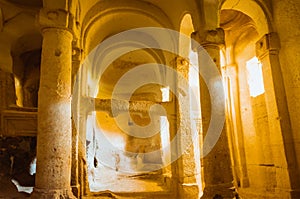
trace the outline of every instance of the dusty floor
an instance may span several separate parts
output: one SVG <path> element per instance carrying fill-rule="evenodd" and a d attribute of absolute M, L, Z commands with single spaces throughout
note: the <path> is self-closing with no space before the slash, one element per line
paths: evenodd
<path fill-rule="evenodd" d="M 145 193 L 152 192 L 158 194 L 162 194 L 168 192 L 168 186 L 163 181 L 161 175 L 155 173 L 145 174 L 131 175 L 125 174 L 103 166 L 100 166 L 94 170 L 94 179 L 90 186 L 92 192 L 112 192 L 124 194 L 137 193 Z M 12 178 L 6 175 L 2 175 L 0 179 L 0 199 L 11 199 L 28 198 L 31 196 L 27 193 L 21 191 L 30 191 L 33 187 L 17 187 L 12 181 Z"/>
<path fill-rule="evenodd" d="M 0 179 L 0 199 L 16 199 L 28 197 L 29 199 L 29 194 L 25 193 L 19 193 L 16 186 L 12 183 L 11 178 L 10 178 L 6 176 L 1 176 Z"/>
<path fill-rule="evenodd" d="M 108 190 L 112 192 L 120 192 L 124 193 L 135 192 L 147 192 L 151 190 L 153 192 L 164 192 L 168 190 L 167 184 L 163 182 L 161 175 L 155 173 L 145 174 L 131 175 L 116 171 L 107 167 L 100 166 L 94 170 L 94 178 L 90 184 L 91 191 L 94 192 L 104 191 Z"/>

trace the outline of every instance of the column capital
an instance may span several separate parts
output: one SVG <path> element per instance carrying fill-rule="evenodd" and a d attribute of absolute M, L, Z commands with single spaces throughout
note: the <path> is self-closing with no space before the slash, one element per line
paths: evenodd
<path fill-rule="evenodd" d="M 175 59 L 174 58 L 177 67 L 185 67 L 189 65 L 189 60 L 185 58 L 180 56 L 176 56 Z"/>
<path fill-rule="evenodd" d="M 73 34 L 75 41 L 76 39 L 75 38 L 79 38 L 80 32 L 80 25 L 77 24 L 76 21 L 75 17 L 69 11 L 58 9 L 56 9 L 42 8 L 39 13 L 38 16 L 38 23 L 42 32 L 43 32 L 44 29 L 53 28 L 60 29 L 64 29 L 72 33 Z"/>
<path fill-rule="evenodd" d="M 188 78 L 189 68 L 189 60 L 179 56 L 178 55 L 175 59 L 176 67 L 177 71 L 186 78 Z"/>
<path fill-rule="evenodd" d="M 261 59 L 270 52 L 274 52 L 277 54 L 280 48 L 280 44 L 278 34 L 274 32 L 270 32 L 272 33 L 265 34 L 256 44 L 256 54 L 259 59 Z"/>
<path fill-rule="evenodd" d="M 42 8 L 38 16 L 38 20 L 40 27 L 43 31 L 44 28 L 57 28 L 68 29 L 69 27 L 69 20 L 70 14 L 68 11 L 64 10 L 52 9 L 46 8 Z"/>
<path fill-rule="evenodd" d="M 225 44 L 225 36 L 224 31 L 222 28 L 219 28 L 212 30 L 196 31 L 191 34 L 191 38 L 195 40 L 197 42 L 203 47 L 205 48 L 207 46 L 217 46 L 217 47 L 221 46 Z M 193 41 L 192 44 L 192 48 L 195 52 L 197 49 L 198 45 L 193 45 Z"/>
<path fill-rule="evenodd" d="M 72 60 L 75 61 L 81 61 L 82 59 L 83 53 L 83 49 L 80 48 L 76 46 L 72 46 Z"/>

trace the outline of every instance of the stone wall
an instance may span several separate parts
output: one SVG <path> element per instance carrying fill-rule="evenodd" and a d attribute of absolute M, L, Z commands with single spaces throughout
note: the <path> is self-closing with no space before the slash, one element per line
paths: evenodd
<path fill-rule="evenodd" d="M 285 1 L 281 0 L 273 1 L 274 23 L 277 32 L 279 36 L 281 48 L 279 52 L 279 56 L 281 65 L 282 74 L 284 81 L 288 104 L 289 111 L 291 122 L 293 132 L 294 142 L 298 164 L 298 170 L 300 170 L 299 166 L 300 160 L 300 136 L 299 132 L 300 126 L 300 69 L 299 65 L 300 61 L 300 50 L 299 46 L 300 36 L 300 15 L 299 11 L 300 7 L 300 2 L 297 0 L 291 0 Z"/>

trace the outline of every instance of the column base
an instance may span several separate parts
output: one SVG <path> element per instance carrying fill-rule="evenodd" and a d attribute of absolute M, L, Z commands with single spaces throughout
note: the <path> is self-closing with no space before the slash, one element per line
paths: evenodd
<path fill-rule="evenodd" d="M 232 183 L 223 184 L 208 186 L 205 187 L 201 199 L 231 199 L 236 198 L 237 192 L 236 194 L 235 189 L 232 184 Z"/>
<path fill-rule="evenodd" d="M 199 186 L 196 184 L 179 184 L 178 187 L 179 194 L 180 198 L 199 199 L 200 193 Z"/>
<path fill-rule="evenodd" d="M 75 185 L 71 186 L 72 192 L 76 198 L 79 198 L 80 196 L 80 185 L 78 184 L 79 185 Z"/>
<path fill-rule="evenodd" d="M 65 199 L 76 199 L 76 198 L 73 194 L 71 190 L 72 189 L 54 189 L 56 190 L 50 189 L 40 189 L 34 188 L 34 190 L 32 194 L 31 195 L 31 199 L 58 199 L 56 198 Z"/>
<path fill-rule="evenodd" d="M 300 190 L 292 190 L 291 193 L 291 198 L 294 199 L 299 199 L 300 197 Z"/>
<path fill-rule="evenodd" d="M 281 198 L 299 199 L 300 197 L 300 190 L 298 189 L 287 190 L 281 189 L 275 189 L 275 191 L 276 195 L 285 196 Z"/>
<path fill-rule="evenodd" d="M 246 188 L 250 186 L 249 178 L 242 178 L 240 182 L 242 184 L 240 185 L 242 188 Z"/>

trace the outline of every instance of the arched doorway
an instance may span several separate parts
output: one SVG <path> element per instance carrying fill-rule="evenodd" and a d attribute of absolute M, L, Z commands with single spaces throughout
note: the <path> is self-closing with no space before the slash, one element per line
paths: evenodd
<path fill-rule="evenodd" d="M 240 194 L 245 197 L 273 197 L 278 194 L 282 196 L 288 193 L 284 190 L 286 186 L 280 183 L 278 179 L 284 178 L 292 183 L 295 179 L 289 170 L 281 171 L 277 167 L 286 167 L 289 162 L 295 162 L 294 157 L 294 147 L 291 143 L 291 132 L 289 116 L 283 113 L 287 111 L 287 106 L 285 97 L 279 97 L 281 102 L 278 102 L 279 90 L 285 93 L 280 68 L 280 64 L 278 60 L 278 51 L 279 51 L 277 34 L 272 32 L 272 27 L 269 18 L 268 12 L 255 2 L 247 3 L 242 1 L 236 5 L 230 1 L 226 1 L 223 5 L 221 13 L 221 27 L 225 30 L 226 46 L 226 63 L 224 69 L 225 78 L 227 87 L 227 98 L 228 120 L 230 130 L 232 159 L 234 171 L 235 184 L 238 188 Z M 283 124 L 274 117 L 276 114 L 280 115 L 277 110 L 283 111 L 282 118 Z M 284 146 L 281 150 L 275 146 L 279 143 Z M 273 77 L 273 74 L 277 77 L 276 81 Z M 293 185 L 288 185 L 288 187 L 293 187 Z M 281 154 L 279 159 L 278 154 Z"/>
<path fill-rule="evenodd" d="M 168 126 L 168 122 L 162 118 L 156 118 L 153 125 L 157 127 L 158 131 L 152 136 L 145 138 L 136 138 L 130 134 L 140 133 L 135 131 L 135 126 L 147 126 L 149 122 L 152 122 L 147 109 L 141 107 L 136 109 L 128 115 L 122 113 L 128 111 L 123 110 L 119 113 L 113 116 L 109 110 L 99 110 L 86 115 L 87 119 L 83 125 L 81 136 L 87 142 L 82 144 L 84 145 L 86 166 L 83 171 L 87 177 L 82 182 L 85 189 L 83 194 L 88 195 L 107 194 L 107 192 L 112 192 L 116 194 L 144 194 L 148 192 L 152 194 L 170 194 L 172 171 L 171 166 L 167 167 L 162 167 L 163 163 L 166 159 L 170 159 L 170 153 L 164 153 L 156 152 L 149 155 L 148 154 L 159 149 L 168 144 L 170 138 Z M 152 84 L 142 85 L 132 92 L 127 93 L 128 87 L 132 82 L 139 82 L 146 77 L 141 76 L 137 76 L 121 85 L 118 84 L 127 73 L 141 65 L 151 63 L 153 66 L 151 71 L 146 75 L 152 78 L 154 82 L 162 82 L 164 71 L 162 71 L 155 65 L 170 62 L 171 56 L 161 50 L 149 49 L 134 50 L 124 54 L 117 54 L 124 48 L 132 46 L 139 46 L 139 43 L 124 43 L 126 44 L 114 45 L 102 54 L 99 55 L 108 59 L 112 54 L 116 58 L 104 69 L 99 67 L 101 75 L 95 76 L 93 72 L 83 64 L 81 73 L 86 81 L 83 86 L 82 95 L 98 99 L 102 102 L 107 101 L 109 107 L 114 100 L 121 102 L 127 100 L 126 96 L 130 96 L 129 101 L 135 103 L 156 103 L 168 101 L 168 95 L 170 95 L 162 85 L 156 84 Z M 105 41 L 105 39 L 122 32 L 134 28 L 142 27 L 146 24 L 156 27 L 162 26 L 152 18 L 145 14 L 140 9 L 136 10 L 129 10 L 120 8 L 116 13 L 109 12 L 108 14 L 100 17 L 91 24 L 87 25 L 85 45 L 89 52 L 95 47 L 97 43 Z M 112 23 L 118 19 L 120 23 L 116 26 L 111 25 L 106 31 L 102 30 L 106 23 Z M 156 41 L 150 35 L 145 39 Z M 118 92 L 115 91 L 117 86 Z M 142 44 L 139 48 L 143 48 Z M 128 23 L 128 20 L 133 22 Z"/>

